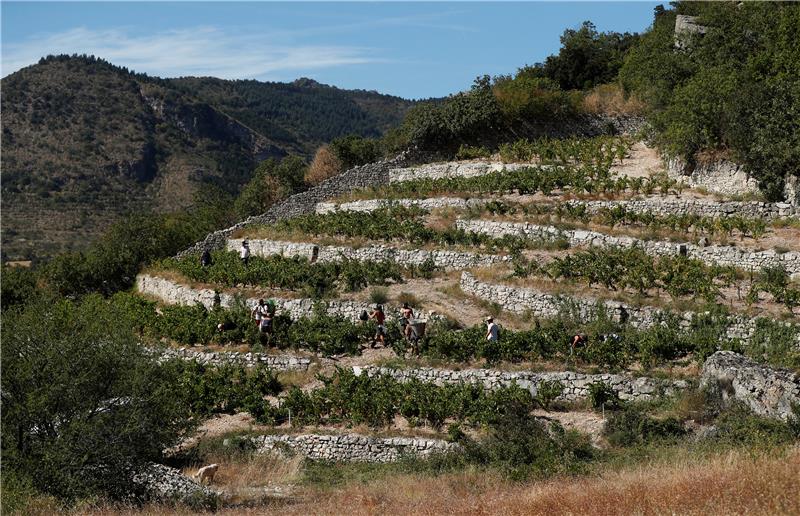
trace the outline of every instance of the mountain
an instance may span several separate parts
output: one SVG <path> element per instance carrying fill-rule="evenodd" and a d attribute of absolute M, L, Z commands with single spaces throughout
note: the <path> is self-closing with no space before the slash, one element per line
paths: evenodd
<path fill-rule="evenodd" d="M 162 79 L 135 73 L 91 56 L 51 56 L 2 79 L 2 239 L 4 259 L 40 258 L 66 249 L 79 249 L 124 214 L 146 210 L 169 211 L 190 206 L 200 186 L 209 183 L 234 194 L 246 183 L 259 160 L 295 154 L 308 158 L 320 144 L 344 135 L 378 136 L 401 121 L 412 101 L 368 91 L 339 89 L 306 79 L 285 83 L 194 78 Z"/>

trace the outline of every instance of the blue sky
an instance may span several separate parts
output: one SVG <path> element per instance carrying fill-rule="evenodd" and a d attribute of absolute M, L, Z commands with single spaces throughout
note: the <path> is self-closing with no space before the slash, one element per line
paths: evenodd
<path fill-rule="evenodd" d="M 404 3 L 299 3 L 95 2 L 83 3 L 2 2 L 2 77 L 35 62 L 43 55 L 61 53 L 89 53 L 140 72 L 165 77 L 190 75 L 280 81 L 306 77 L 344 88 L 360 88 L 412 98 L 441 96 L 467 89 L 477 75 L 513 73 L 520 66 L 538 62 L 559 49 L 559 37 L 565 28 L 576 28 L 585 20 L 592 20 L 600 31 L 640 32 L 649 27 L 656 2 Z"/>

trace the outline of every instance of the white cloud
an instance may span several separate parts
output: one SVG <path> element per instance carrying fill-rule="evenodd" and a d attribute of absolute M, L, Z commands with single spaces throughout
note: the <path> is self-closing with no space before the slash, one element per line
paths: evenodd
<path fill-rule="evenodd" d="M 283 71 L 302 71 L 383 61 L 371 49 L 351 46 L 323 45 L 289 45 L 271 41 L 268 35 L 249 35 L 235 34 L 213 27 L 204 26 L 188 29 L 173 30 L 147 35 L 133 35 L 125 29 L 91 30 L 83 27 L 52 34 L 33 36 L 23 43 L 5 44 L 2 50 L 2 76 L 39 61 L 40 57 L 50 54 L 91 54 L 136 71 L 164 77 L 173 77 L 187 75 L 210 76 L 229 79 L 250 78 L 269 79 Z"/>

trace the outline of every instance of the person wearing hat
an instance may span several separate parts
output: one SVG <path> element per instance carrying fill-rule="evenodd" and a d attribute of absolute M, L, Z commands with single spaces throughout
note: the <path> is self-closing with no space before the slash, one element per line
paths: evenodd
<path fill-rule="evenodd" d="M 487 329 L 486 340 L 489 342 L 497 342 L 499 334 L 499 329 L 497 325 L 493 321 L 493 317 L 491 316 L 486 317 Z"/>
<path fill-rule="evenodd" d="M 378 304 L 375 308 L 370 315 L 370 318 L 375 319 L 377 323 L 376 333 L 373 339 L 371 347 L 375 347 L 376 342 L 380 342 L 382 346 L 385 346 L 385 340 L 386 328 L 384 324 L 385 320 L 385 316 L 382 305 Z"/>

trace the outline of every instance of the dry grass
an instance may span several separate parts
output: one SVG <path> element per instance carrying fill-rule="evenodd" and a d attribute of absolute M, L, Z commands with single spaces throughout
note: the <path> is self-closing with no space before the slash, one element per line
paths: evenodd
<path fill-rule="evenodd" d="M 389 476 L 365 484 L 353 483 L 336 490 L 310 488 L 300 496 L 277 504 L 223 509 L 218 514 L 234 515 L 278 513 L 287 515 L 332 514 L 362 515 L 397 514 L 555 515 L 560 514 L 626 515 L 635 514 L 730 515 L 738 514 L 783 515 L 800 514 L 800 449 L 795 448 L 786 453 L 751 454 L 745 451 L 735 451 L 708 458 L 694 458 L 686 454 L 668 463 L 653 463 L 589 477 L 556 479 L 515 485 L 494 474 L 472 470 L 433 478 L 411 474 Z M 101 508 L 81 513 L 99 514 L 188 514 L 192 512 L 149 505 L 141 510 Z M 226 481 L 233 485 L 246 475 L 257 476 L 264 472 L 255 466 Z M 272 478 L 291 475 L 291 471 L 282 470 Z"/>
<path fill-rule="evenodd" d="M 389 478 L 366 485 L 352 485 L 329 496 L 321 493 L 307 502 L 282 508 L 284 514 L 615 514 L 795 514 L 800 512 L 800 452 L 795 449 L 786 456 L 761 456 L 754 458 L 743 452 L 733 452 L 706 460 L 691 460 L 669 465 L 647 465 L 592 477 L 565 479 L 522 485 L 511 484 L 493 475 L 471 472 L 448 475 L 433 479 L 407 475 Z"/>
<path fill-rule="evenodd" d="M 232 460 L 225 456 L 209 457 L 208 464 L 219 463 L 219 469 L 214 479 L 213 485 L 215 489 L 222 489 L 226 492 L 232 494 L 251 488 L 280 484 L 287 484 L 294 483 L 297 479 L 301 470 L 302 457 L 298 456 L 286 460 L 273 454 L 253 454 L 244 459 Z M 184 476 L 193 476 L 200 466 L 183 469 Z"/>
<path fill-rule="evenodd" d="M 621 87 L 616 84 L 604 84 L 596 87 L 584 97 L 583 102 L 584 110 L 590 113 L 601 114 L 632 115 L 640 115 L 644 113 L 646 106 L 643 102 L 632 96 L 627 96 Z"/>

